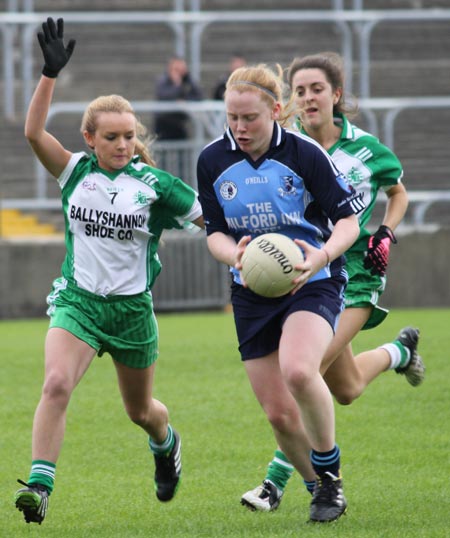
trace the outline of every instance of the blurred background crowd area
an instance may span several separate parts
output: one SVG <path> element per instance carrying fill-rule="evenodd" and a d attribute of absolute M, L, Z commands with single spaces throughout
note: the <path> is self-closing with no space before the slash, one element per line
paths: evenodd
<path fill-rule="evenodd" d="M 360 103 L 361 112 L 354 122 L 376 134 L 396 152 L 404 165 L 406 186 L 412 191 L 436 191 L 431 204 L 411 208 L 423 223 L 424 213 L 443 224 L 449 224 L 449 194 L 450 158 L 448 148 L 450 129 L 450 0 L 277 0 L 248 0 L 244 3 L 236 0 L 95 0 L 0 0 L 0 11 L 3 51 L 0 58 L 2 107 L 0 114 L 0 150 L 2 158 L 0 194 L 0 208 L 9 209 L 14 200 L 58 200 L 59 194 L 56 183 L 37 166 L 23 136 L 23 123 L 27 102 L 40 74 L 42 61 L 35 35 L 46 15 L 66 17 L 66 38 L 76 37 L 77 45 L 69 66 L 60 74 L 54 100 L 62 108 L 51 120 L 51 129 L 73 151 L 84 149 L 79 130 L 82 105 L 101 94 L 120 93 L 133 102 L 146 103 L 138 113 L 141 119 L 152 131 L 156 84 L 172 55 L 184 56 L 192 76 L 202 89 L 205 103 L 212 99 L 215 84 L 227 71 L 230 57 L 239 52 L 250 65 L 260 62 L 287 67 L 294 57 L 329 50 L 342 53 L 347 63 L 347 87 Z M 222 130 L 220 104 L 211 105 L 210 115 L 190 112 L 194 120 L 190 140 L 154 144 L 159 165 L 195 185 L 195 158 L 200 148 Z M 34 205 L 41 218 L 48 219 L 50 204 L 38 204 Z M 419 202 L 426 195 L 417 193 Z M 20 209 L 29 210 L 25 202 Z"/>

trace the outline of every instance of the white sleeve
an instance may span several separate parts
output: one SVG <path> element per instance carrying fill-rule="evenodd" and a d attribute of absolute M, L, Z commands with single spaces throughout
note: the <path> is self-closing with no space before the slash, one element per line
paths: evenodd
<path fill-rule="evenodd" d="M 196 233 L 202 229 L 191 222 L 196 219 L 202 215 L 202 208 L 199 202 L 197 196 L 195 201 L 189 212 L 185 215 L 176 219 L 180 225 L 185 230 L 191 233 Z"/>
<path fill-rule="evenodd" d="M 75 167 L 82 158 L 87 155 L 85 152 L 76 152 L 78 153 L 73 153 L 68 163 L 65 168 L 62 172 L 57 180 L 59 184 L 61 189 L 63 189 L 73 171 Z"/>

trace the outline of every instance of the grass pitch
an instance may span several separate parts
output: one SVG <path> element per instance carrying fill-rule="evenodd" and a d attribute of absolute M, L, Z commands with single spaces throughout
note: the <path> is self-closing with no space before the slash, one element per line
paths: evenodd
<path fill-rule="evenodd" d="M 394 310 L 379 328 L 359 334 L 354 343 L 355 353 L 394 339 L 399 329 L 410 324 L 421 328 L 420 351 L 428 368 L 424 385 L 412 389 L 401 376 L 389 371 L 376 379 L 356 402 L 347 407 L 337 406 L 337 440 L 341 447 L 345 489 L 349 504 L 348 514 L 333 524 L 313 525 L 306 523 L 310 498 L 297 475 L 290 480 L 280 509 L 273 513 L 251 513 L 239 504 L 241 493 L 260 484 L 275 447 L 271 430 L 252 393 L 238 355 L 232 315 L 225 313 L 158 315 L 161 341 L 154 394 L 169 407 L 172 422 L 183 438 L 183 479 L 176 498 L 166 505 L 158 502 L 153 491 L 153 466 L 145 434 L 129 422 L 122 407 L 113 367 L 108 356 L 97 358 L 75 391 L 69 408 L 66 437 L 57 469 L 55 490 L 50 499 L 48 516 L 42 525 L 26 524 L 12 502 L 17 478 L 28 479 L 32 420 L 43 377 L 43 345 L 48 320 L 0 321 L 0 343 L 2 366 L 0 389 L 1 434 L 0 439 L 0 537 L 11 538 L 35 536 L 79 538 L 83 537 L 234 538 L 320 537 L 371 538 L 441 538 L 448 536 L 450 519 L 450 445 L 449 422 L 450 398 L 450 310 Z"/>

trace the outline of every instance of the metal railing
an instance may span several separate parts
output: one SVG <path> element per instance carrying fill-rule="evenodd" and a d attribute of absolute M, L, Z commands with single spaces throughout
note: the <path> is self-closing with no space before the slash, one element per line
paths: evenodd
<path fill-rule="evenodd" d="M 352 93 L 352 76 L 354 59 L 352 40 L 352 25 L 357 29 L 361 73 L 359 97 L 369 97 L 370 81 L 370 42 L 373 29 L 382 22 L 402 21 L 411 22 L 450 21 L 450 9 L 372 10 L 299 10 L 235 11 L 173 11 L 157 12 L 145 11 L 77 12 L 65 11 L 51 16 L 64 16 L 67 23 L 92 24 L 102 25 L 107 24 L 164 24 L 173 29 L 175 35 L 176 51 L 189 59 L 191 73 L 196 80 L 201 80 L 202 35 L 206 28 L 213 24 L 227 24 L 277 22 L 300 24 L 327 23 L 335 25 L 341 33 L 341 52 L 344 59 L 348 91 Z M 23 104 L 26 109 L 32 92 L 33 80 L 33 46 L 37 28 L 48 14 L 32 12 L 22 13 L 7 12 L 0 14 L 0 29 L 3 39 L 3 67 L 4 87 L 3 106 L 5 117 L 11 119 L 15 116 L 14 71 L 14 39 L 17 29 L 21 28 L 20 39 L 20 51 L 22 60 L 21 77 L 23 88 Z M 186 47 L 185 36 L 190 35 L 190 46 Z"/>
<path fill-rule="evenodd" d="M 184 102 L 134 101 L 132 105 L 137 113 L 149 112 L 180 111 L 186 112 L 192 120 L 194 131 L 193 137 L 188 141 L 160 141 L 155 143 L 152 149 L 157 159 L 158 165 L 196 187 L 196 162 L 198 154 L 205 145 L 222 134 L 225 121 L 224 103 L 220 101 L 205 100 L 196 102 Z M 390 98 L 360 99 L 359 104 L 361 112 L 366 115 L 369 121 L 369 131 L 376 135 L 381 131 L 383 142 L 393 150 L 395 143 L 395 125 L 402 112 L 408 109 L 434 109 L 441 108 L 450 110 L 450 97 L 420 97 L 416 98 Z M 47 198 L 47 188 L 48 174 L 36 158 L 35 163 L 35 197 L 28 199 L 5 199 L 0 202 L 0 208 L 35 209 L 54 209 L 60 207 L 60 200 Z M 409 190 L 411 204 L 414 204 L 413 223 L 418 226 L 423 225 L 426 213 L 431 204 L 438 202 L 450 202 L 450 189 L 448 190 Z M 50 107 L 47 125 L 51 124 L 60 114 L 72 114 L 81 117 L 88 102 L 70 102 L 68 103 L 56 103 Z"/>
<path fill-rule="evenodd" d="M 424 96 L 422 97 L 405 97 L 383 98 L 361 98 L 357 100 L 358 105 L 362 113 L 367 117 L 369 126 L 368 129 L 371 133 L 382 138 L 384 144 L 393 150 L 395 146 L 394 133 L 394 128 L 399 115 L 404 111 L 408 109 L 450 109 L 450 97 L 434 96 Z M 381 130 L 374 112 L 380 112 L 382 117 L 381 124 Z"/>

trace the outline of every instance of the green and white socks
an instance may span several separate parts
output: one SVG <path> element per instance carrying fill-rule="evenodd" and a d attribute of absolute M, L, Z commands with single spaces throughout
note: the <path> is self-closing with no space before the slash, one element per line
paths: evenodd
<path fill-rule="evenodd" d="M 278 450 L 275 450 L 274 459 L 269 463 L 265 480 L 272 482 L 277 488 L 283 491 L 289 479 L 292 475 L 294 471 L 294 468 L 282 451 Z"/>
<path fill-rule="evenodd" d="M 410 360 L 410 350 L 406 347 L 399 341 L 395 340 L 394 342 L 385 344 L 379 347 L 388 352 L 390 359 L 390 364 L 389 369 L 403 368 L 407 366 Z"/>
<path fill-rule="evenodd" d="M 158 456 L 161 455 L 169 455 L 175 443 L 175 439 L 172 428 L 169 423 L 168 428 L 168 433 L 166 438 L 163 443 L 159 444 L 149 437 L 149 446 L 152 453 Z"/>
<path fill-rule="evenodd" d="M 50 495 L 53 490 L 54 486 L 56 468 L 56 464 L 43 460 L 33 460 L 29 477 L 28 484 L 30 485 L 38 483 L 45 487 Z"/>

